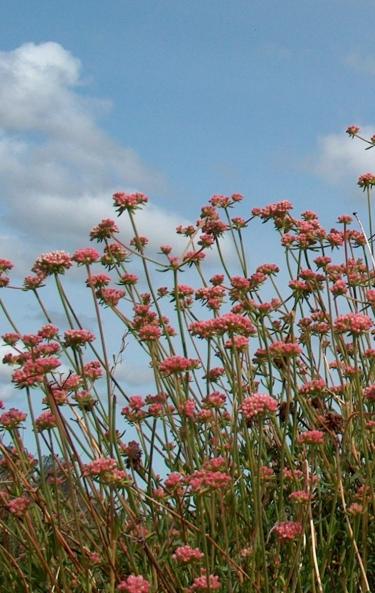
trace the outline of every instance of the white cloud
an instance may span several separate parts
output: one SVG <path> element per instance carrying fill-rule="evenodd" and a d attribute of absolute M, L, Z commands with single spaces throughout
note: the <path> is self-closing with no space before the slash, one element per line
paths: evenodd
<path fill-rule="evenodd" d="M 167 185 L 161 174 L 151 170 L 131 148 L 126 148 L 111 139 L 98 125 L 98 108 L 104 103 L 80 94 L 82 85 L 80 61 L 58 43 L 49 42 L 39 44 L 27 43 L 12 51 L 0 53 L 0 189 L 2 197 L 3 220 L 8 227 L 0 233 L 1 256 L 11 259 L 20 265 L 19 272 L 24 276 L 39 252 L 57 248 L 72 249 L 87 245 L 89 229 L 103 218 L 113 217 L 111 194 L 118 189 L 163 193 Z M 175 234 L 176 225 L 190 223 L 171 211 L 152 203 L 136 215 L 140 232 L 150 238 L 151 248 L 155 251 L 164 243 L 170 243 L 179 255 L 187 243 Z M 128 221 L 124 215 L 119 221 L 126 240 L 132 235 Z M 223 249 L 229 258 L 233 252 L 227 240 Z"/>
<path fill-rule="evenodd" d="M 343 132 L 329 134 L 320 138 L 318 142 L 318 154 L 313 160 L 312 166 L 316 173 L 320 175 L 328 181 L 335 184 L 345 181 L 349 178 L 357 177 L 366 172 L 375 170 L 375 149 L 365 150 L 367 145 L 358 140 L 349 138 Z M 371 137 L 374 133 L 375 127 L 367 126 L 361 128 L 361 135 L 366 138 Z"/>

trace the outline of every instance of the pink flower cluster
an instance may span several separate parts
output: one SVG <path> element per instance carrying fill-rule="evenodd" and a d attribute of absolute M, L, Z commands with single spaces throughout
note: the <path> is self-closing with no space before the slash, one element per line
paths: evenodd
<path fill-rule="evenodd" d="M 141 193 L 137 193 L 127 194 L 122 192 L 118 192 L 113 195 L 113 203 L 119 215 L 126 210 L 131 212 L 135 210 L 144 204 L 148 202 L 148 197 Z"/>
<path fill-rule="evenodd" d="M 117 590 L 122 592 L 129 593 L 149 593 L 150 589 L 150 585 L 148 581 L 142 576 L 129 575 L 125 580 L 120 582 L 117 587 Z"/>
<path fill-rule="evenodd" d="M 0 416 L 0 426 L 7 429 L 13 429 L 18 428 L 21 423 L 27 418 L 27 414 L 15 408 L 12 408 L 5 412 Z"/>
<path fill-rule="evenodd" d="M 300 503 L 306 503 L 311 499 L 311 495 L 308 491 L 304 490 L 296 490 L 298 491 L 294 491 L 289 495 L 289 499 L 293 502 Z"/>
<path fill-rule="evenodd" d="M 37 258 L 32 268 L 32 271 L 38 274 L 47 275 L 62 274 L 68 269 L 72 266 L 72 260 L 70 255 L 64 251 L 53 251 L 41 255 Z"/>
<path fill-rule="evenodd" d="M 284 522 L 280 522 L 276 524 L 273 529 L 281 541 L 291 541 L 297 538 L 301 535 L 303 531 L 303 527 L 301 523 L 292 521 L 288 521 Z"/>
<path fill-rule="evenodd" d="M 202 569 L 200 576 L 195 578 L 191 586 L 190 591 L 192 593 L 198 592 L 202 593 L 206 593 L 219 590 L 221 587 L 221 583 L 219 577 L 211 574 L 207 576 L 206 571 Z"/>
<path fill-rule="evenodd" d="M 334 328 L 337 333 L 349 333 L 355 335 L 359 335 L 363 333 L 367 332 L 372 329 L 373 323 L 371 319 L 366 315 L 358 313 L 351 313 L 343 315 L 337 317 L 334 323 Z"/>
<path fill-rule="evenodd" d="M 269 348 L 269 352 L 271 356 L 280 357 L 294 357 L 299 355 L 303 352 L 301 348 L 296 342 L 290 342 L 276 341 L 271 344 Z"/>
<path fill-rule="evenodd" d="M 185 372 L 198 368 L 200 365 L 200 360 L 196 359 L 187 358 L 182 356 L 170 356 L 160 363 L 159 368 L 160 373 L 165 376 L 169 376 L 176 373 Z"/>
<path fill-rule="evenodd" d="M 35 422 L 36 428 L 38 432 L 42 432 L 44 430 L 49 430 L 57 426 L 57 419 L 55 415 L 51 412 L 49 411 L 45 411 L 37 418 L 36 418 Z"/>
<path fill-rule="evenodd" d="M 353 138 L 359 133 L 360 129 L 359 127 L 355 125 L 351 125 L 346 129 L 346 133 Z"/>
<path fill-rule="evenodd" d="M 24 496 L 20 496 L 13 499 L 6 504 L 7 508 L 9 512 L 18 517 L 23 517 L 31 503 L 30 499 Z"/>
<path fill-rule="evenodd" d="M 365 190 L 374 186 L 375 184 L 375 174 L 369 172 L 362 175 L 358 178 L 358 186 L 362 188 Z"/>
<path fill-rule="evenodd" d="M 274 413 L 278 406 L 278 402 L 274 398 L 267 394 L 262 394 L 256 393 L 246 398 L 245 398 L 241 406 L 241 410 L 244 416 L 247 420 L 251 420 L 255 417 Z"/>
<path fill-rule="evenodd" d="M 96 249 L 89 247 L 85 248 L 77 249 L 72 256 L 72 260 L 76 262 L 79 265 L 88 265 L 97 262 L 100 258 L 100 253 Z"/>
<path fill-rule="evenodd" d="M 23 368 L 13 372 L 12 377 L 12 382 L 19 388 L 35 386 L 43 381 L 45 375 L 49 372 L 59 367 L 61 363 L 57 358 L 51 357 L 49 358 L 39 358 L 33 361 L 31 360 L 25 363 Z"/>
<path fill-rule="evenodd" d="M 263 220 L 270 220 L 272 217 L 276 221 L 285 218 L 289 211 L 293 209 L 293 204 L 286 200 L 278 202 L 262 208 L 252 208 L 252 215 L 255 217 L 259 217 Z"/>
<path fill-rule="evenodd" d="M 71 329 L 65 331 L 64 334 L 65 345 L 73 348 L 82 346 L 95 340 L 95 335 L 91 331 L 83 329 Z"/>
<path fill-rule="evenodd" d="M 99 458 L 83 466 L 83 475 L 99 479 L 104 484 L 117 485 L 121 486 L 130 479 L 124 470 L 119 469 L 116 460 L 112 458 Z"/>
<path fill-rule="evenodd" d="M 105 287 L 98 290 L 97 295 L 100 301 L 104 304 L 110 307 L 116 307 L 121 299 L 125 296 L 125 291 L 120 289 L 110 288 Z"/>
<path fill-rule="evenodd" d="M 324 432 L 317 430 L 310 430 L 299 434 L 298 441 L 301 444 L 315 445 L 319 445 L 324 443 Z"/>
<path fill-rule="evenodd" d="M 189 328 L 190 333 L 201 338 L 210 338 L 214 336 L 220 336 L 226 333 L 237 334 L 248 336 L 256 334 L 256 328 L 248 318 L 239 314 L 229 313 L 206 321 L 195 322 L 190 325 Z"/>
<path fill-rule="evenodd" d="M 92 240 L 96 239 L 98 243 L 99 242 L 103 241 L 112 237 L 112 235 L 119 232 L 119 229 L 116 223 L 111 219 L 103 219 L 100 223 L 91 229 L 90 234 L 90 239 Z"/>
<path fill-rule="evenodd" d="M 197 548 L 193 548 L 189 545 L 185 545 L 177 548 L 174 553 L 172 557 L 177 562 L 181 564 L 188 564 L 192 562 L 200 561 L 205 555 Z"/>
<path fill-rule="evenodd" d="M 192 493 L 202 493 L 211 490 L 225 489 L 231 483 L 232 479 L 230 475 L 222 471 L 212 471 L 204 468 L 197 470 L 185 479 L 189 483 Z"/>

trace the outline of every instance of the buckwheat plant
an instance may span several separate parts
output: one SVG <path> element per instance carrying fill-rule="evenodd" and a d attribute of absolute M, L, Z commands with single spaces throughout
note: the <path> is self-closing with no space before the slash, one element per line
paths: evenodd
<path fill-rule="evenodd" d="M 91 230 L 90 238 L 97 246 L 80 248 L 72 254 L 57 250 L 39 256 L 21 288 L 10 284 L 11 261 L 0 259 L 5 352 L 2 363 L 12 366 L 12 385 L 25 397 L 22 410 L 2 404 L 0 414 L 0 577 L 1 591 L 37 593 L 208 593 L 218 591 L 225 593 L 369 593 L 375 582 L 374 481 L 375 376 L 373 339 L 375 299 L 371 199 L 375 176 L 367 173 L 358 180 L 368 197 L 369 232 L 364 229 L 360 220 L 348 215 L 339 216 L 336 228 L 325 230 L 313 210 L 297 215 L 288 200 L 249 210 L 247 219 L 232 214 L 242 195 L 212 196 L 194 225 L 178 227 L 177 233 L 186 238 L 186 249 L 178 254 L 166 244 L 155 257 L 137 228 L 137 211 L 146 206 L 147 197 L 140 193 L 115 193 L 112 201 L 118 216 L 127 216 L 134 237 L 125 244 L 114 219 L 104 219 Z M 253 269 L 245 249 L 252 225 L 265 224 L 278 234 L 284 267 L 268 261 Z M 97 332 L 84 328 L 63 279 L 74 265 L 84 270 L 85 291 L 97 318 Z M 133 355 L 153 374 L 152 393 L 130 393 L 117 374 L 120 359 Z M 32 333 L 23 334 L 9 309 L 13 290 L 20 290 L 39 307 L 46 321 Z M 53 288 L 66 318 L 62 327 L 55 326 L 44 295 Z M 112 322 L 122 335 L 121 345 L 114 345 L 108 332 Z M 211 249 L 216 255 L 217 269 L 213 275 L 204 260 Z M 231 242 L 238 264 L 226 262 L 224 244 Z M 25 426 L 32 426 L 34 445 L 27 450 Z M 347 133 L 357 137 L 359 130 L 352 126 Z"/>

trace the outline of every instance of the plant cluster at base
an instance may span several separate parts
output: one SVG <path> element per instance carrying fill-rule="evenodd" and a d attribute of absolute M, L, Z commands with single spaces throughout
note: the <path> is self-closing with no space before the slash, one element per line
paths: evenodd
<path fill-rule="evenodd" d="M 306 592 L 368 593 L 375 580 L 374 479 L 375 388 L 374 341 L 375 276 L 372 233 L 354 227 L 352 216 L 339 216 L 336 228 L 325 230 L 312 210 L 297 216 L 288 200 L 250 210 L 247 217 L 233 216 L 231 211 L 242 202 L 242 195 L 213 196 L 194 224 L 176 229 L 187 241 L 182 254 L 164 244 L 156 257 L 137 227 L 137 211 L 149 201 L 142 193 L 116 193 L 112 199 L 118 215 L 128 215 L 133 237 L 123 244 L 115 221 L 105 218 L 89 233 L 99 250 L 86 246 L 71 254 L 57 250 L 39 256 L 22 287 L 11 286 L 12 261 L 0 259 L 1 309 L 8 327 L 2 338 L 4 345 L 3 363 L 11 367 L 12 385 L 24 395 L 22 410 L 0 403 L 0 589 L 8 592 L 75 593 L 211 593 L 254 593 Z M 246 233 L 259 223 L 272 225 L 278 234 L 285 264 L 265 262 L 253 267 L 246 251 Z M 118 361 L 135 347 L 153 378 L 152 393 L 129 393 L 118 375 Z M 97 320 L 97 332 L 83 328 L 63 280 L 75 264 L 85 271 L 83 283 Z M 21 333 L 7 306 L 7 291 L 18 289 L 39 306 L 46 322 L 32 333 Z M 64 327 L 55 326 L 43 298 L 45 285 L 54 285 L 66 319 Z M 122 330 L 122 344 L 117 355 L 105 331 L 110 315 Z M 368 173 L 359 179 L 371 205 L 371 193 L 375 178 Z M 32 455 L 24 444 L 27 421 L 36 441 Z M 210 252 L 218 268 L 213 275 L 204 260 Z M 228 244 L 237 257 L 237 264 L 225 260 Z M 356 138 L 360 129 L 352 125 L 346 132 Z"/>

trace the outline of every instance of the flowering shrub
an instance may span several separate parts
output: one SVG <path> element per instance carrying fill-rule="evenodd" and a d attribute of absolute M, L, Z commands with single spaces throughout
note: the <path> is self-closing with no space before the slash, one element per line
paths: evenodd
<path fill-rule="evenodd" d="M 138 233 L 136 213 L 149 201 L 142 193 L 116 193 L 112 199 L 118 215 L 128 216 L 134 235 L 127 245 L 122 242 L 117 224 L 110 218 L 100 221 L 89 233 L 99 248 L 83 247 L 70 254 L 59 250 L 39 256 L 21 287 L 11 285 L 12 262 L 0 258 L 1 307 L 7 325 L 2 339 L 6 349 L 2 362 L 12 368 L 11 382 L 24 396 L 23 410 L 0 405 L 0 528 L 1 590 L 67 593 L 186 593 L 218 591 L 233 593 L 326 592 L 369 593 L 375 576 L 374 490 L 375 366 L 374 332 L 375 280 L 370 200 L 375 176 L 367 173 L 357 181 L 369 199 L 369 230 L 349 228 L 355 219 L 345 214 L 338 218 L 339 228 L 325 230 L 312 210 L 297 216 L 288 200 L 253 209 L 247 218 L 231 214 L 244 197 L 215 195 L 202 209 L 196 224 L 176 229 L 187 243 L 184 253 L 174 253 L 171 245 L 160 246 L 158 260 L 149 254 L 148 239 Z M 266 262 L 251 270 L 245 248 L 248 225 L 272 224 L 279 237 L 287 278 L 276 263 Z M 153 393 L 130 394 L 117 377 L 117 366 L 125 347 L 125 340 L 143 351 L 143 365 L 153 373 Z M 83 328 L 62 279 L 74 265 L 85 271 L 83 283 L 96 313 L 97 332 Z M 21 334 L 7 305 L 9 288 L 21 290 L 39 306 L 47 322 L 32 333 Z M 53 324 L 43 297 L 45 285 L 54 286 L 67 320 L 63 327 Z M 117 356 L 104 331 L 103 314 L 123 327 L 123 343 Z M 239 262 L 232 275 L 224 258 L 223 241 L 231 241 Z M 220 270 L 208 276 L 204 259 L 214 249 Z M 24 437 L 28 421 L 36 444 L 31 455 L 26 449 Z M 352 138 L 360 138 L 358 126 L 346 130 Z M 163 286 L 154 284 L 162 271 Z"/>

